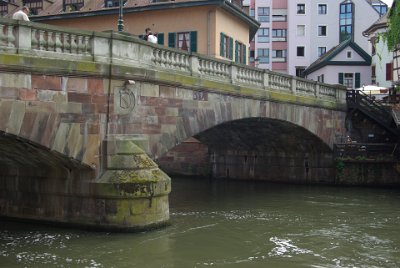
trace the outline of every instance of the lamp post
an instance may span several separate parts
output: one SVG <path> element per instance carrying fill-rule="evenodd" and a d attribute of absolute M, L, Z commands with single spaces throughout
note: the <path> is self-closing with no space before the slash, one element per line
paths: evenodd
<path fill-rule="evenodd" d="M 119 0 L 119 12 L 118 27 L 118 31 L 121 32 L 124 30 L 123 17 L 123 0 Z"/>

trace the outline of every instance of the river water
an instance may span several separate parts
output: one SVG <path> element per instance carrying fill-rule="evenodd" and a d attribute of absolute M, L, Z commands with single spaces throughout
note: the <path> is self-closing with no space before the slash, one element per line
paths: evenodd
<path fill-rule="evenodd" d="M 0 221 L 0 267 L 196 267 L 373 267 L 400 267 L 400 189 L 390 189 L 292 185 L 251 182 L 215 181 L 173 178 L 173 192 L 170 196 L 171 226 L 159 230 L 133 234 L 118 234 L 95 232 L 90 232 L 37 225 Z"/>

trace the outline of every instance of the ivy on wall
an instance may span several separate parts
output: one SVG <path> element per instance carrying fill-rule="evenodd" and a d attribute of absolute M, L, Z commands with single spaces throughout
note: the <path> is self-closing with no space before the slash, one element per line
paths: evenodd
<path fill-rule="evenodd" d="M 396 47 L 398 45 L 400 45 L 400 0 L 394 0 L 394 5 L 393 3 L 392 7 L 389 12 L 388 23 L 388 29 L 386 33 L 387 43 L 387 44 L 389 51 L 393 51 Z"/>

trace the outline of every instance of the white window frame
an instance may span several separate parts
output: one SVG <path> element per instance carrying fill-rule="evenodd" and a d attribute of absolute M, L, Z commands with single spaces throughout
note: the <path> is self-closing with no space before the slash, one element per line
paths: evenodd
<path fill-rule="evenodd" d="M 296 26 L 296 36 L 306 36 L 306 25 L 302 24 L 300 24 Z M 299 35 L 299 30 L 298 32 L 299 28 L 297 27 L 302 26 L 303 26 L 304 30 L 303 32 L 304 34 L 303 35 Z"/>
<path fill-rule="evenodd" d="M 318 15 L 327 15 L 328 13 L 328 4 L 324 3 L 319 3 L 317 7 L 318 9 L 317 11 Z M 322 13 L 318 12 L 320 11 L 320 6 L 324 6 L 326 7 L 325 9 L 326 13 Z"/>
<path fill-rule="evenodd" d="M 306 15 L 306 3 L 297 3 L 296 10 L 296 15 L 304 15 L 302 16 Z M 299 9 L 298 10 L 299 5 L 303 5 L 304 7 L 304 13 L 298 13 Z"/>
<path fill-rule="evenodd" d="M 318 37 L 327 37 L 328 35 L 328 29 L 327 25 L 318 25 L 318 34 L 317 32 Z M 320 35 L 320 27 L 325 27 L 325 35 Z"/>

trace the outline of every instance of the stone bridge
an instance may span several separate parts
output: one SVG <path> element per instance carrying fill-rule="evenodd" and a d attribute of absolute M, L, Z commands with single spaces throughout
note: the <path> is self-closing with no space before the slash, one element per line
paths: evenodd
<path fill-rule="evenodd" d="M 170 179 L 156 164 L 158 159 L 189 138 L 194 137 L 207 146 L 210 159 L 210 177 L 233 177 L 251 179 L 286 180 L 297 182 L 333 182 L 332 146 L 337 138 L 343 136 L 346 111 L 344 88 L 298 78 L 150 44 L 130 35 L 113 32 L 90 32 L 41 24 L 0 19 L 0 215 L 11 218 L 46 221 L 92 228 L 127 230 L 139 230 L 166 224 L 169 218 L 168 195 L 171 189 Z"/>

